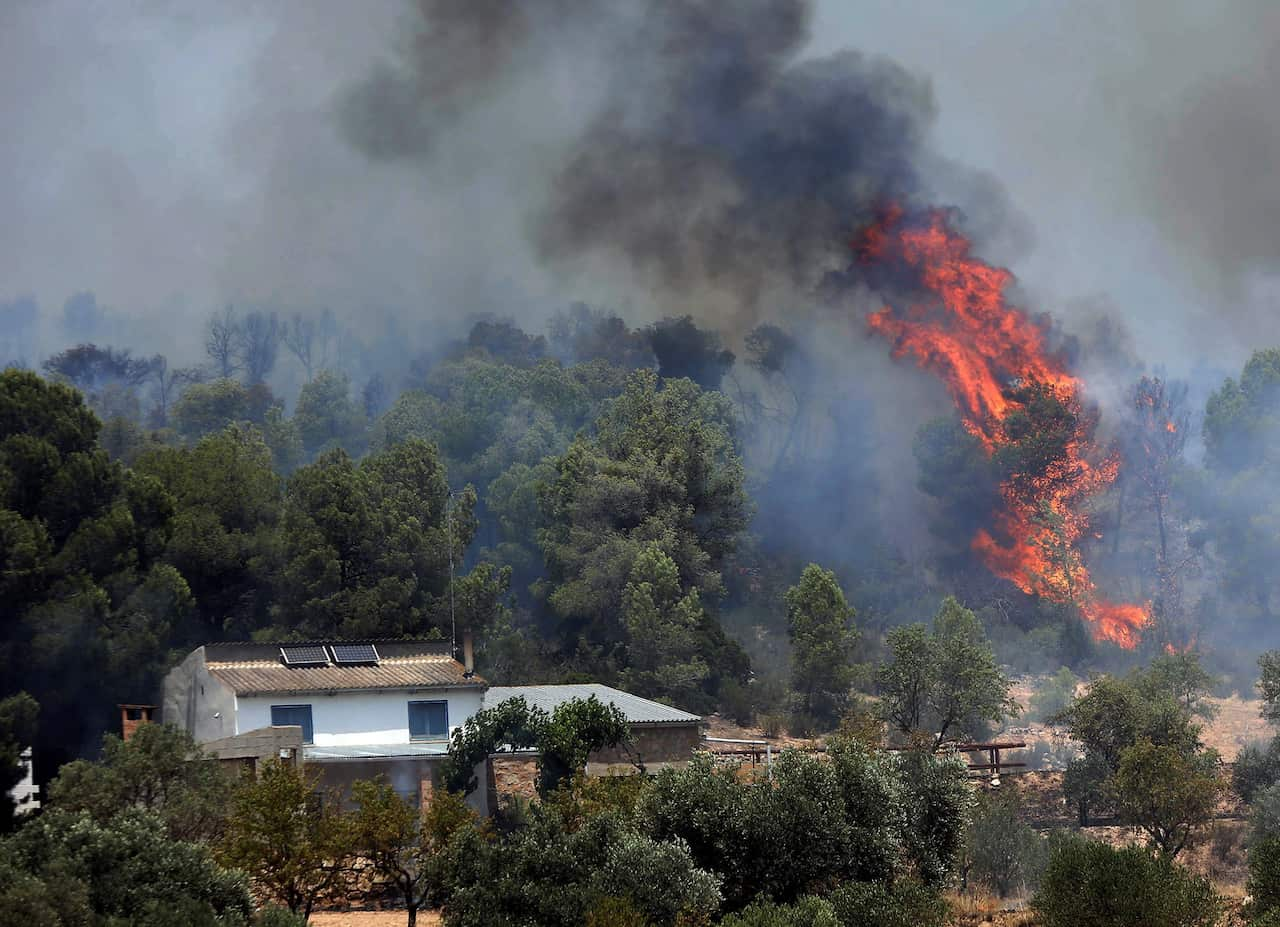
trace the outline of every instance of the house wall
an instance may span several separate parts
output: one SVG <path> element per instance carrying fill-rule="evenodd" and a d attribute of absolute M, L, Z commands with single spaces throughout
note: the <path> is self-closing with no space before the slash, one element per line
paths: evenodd
<path fill-rule="evenodd" d="M 200 647 L 166 675 L 163 687 L 163 696 L 160 720 L 188 730 L 197 742 L 202 743 L 236 734 L 236 699 L 230 689 L 211 675 L 207 669 L 204 648 Z"/>
<path fill-rule="evenodd" d="M 401 690 L 390 692 L 349 692 L 240 697 L 236 711 L 237 733 L 271 726 L 271 705 L 311 705 L 314 743 L 319 746 L 409 743 L 408 702 L 422 700 L 446 700 L 448 704 L 448 719 L 451 731 L 460 726 L 481 708 L 484 691 L 479 687 L 460 689 Z"/>

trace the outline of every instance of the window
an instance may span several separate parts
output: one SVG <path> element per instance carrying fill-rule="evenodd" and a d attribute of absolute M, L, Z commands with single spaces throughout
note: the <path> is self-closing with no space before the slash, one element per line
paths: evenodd
<path fill-rule="evenodd" d="M 411 740 L 443 740 L 449 737 L 447 701 L 412 701 L 408 703 L 409 715 L 409 728 Z"/>
<path fill-rule="evenodd" d="M 303 744 L 313 744 L 313 734 L 312 709 L 311 705 L 272 705 L 271 710 L 271 725 L 276 726 L 300 726 L 302 730 Z"/>

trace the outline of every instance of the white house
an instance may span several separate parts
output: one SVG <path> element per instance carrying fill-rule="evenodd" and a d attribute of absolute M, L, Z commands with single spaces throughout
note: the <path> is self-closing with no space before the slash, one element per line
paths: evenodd
<path fill-rule="evenodd" d="M 463 662 L 455 659 L 448 641 L 325 641 L 287 644 L 215 643 L 196 649 L 165 677 L 161 720 L 187 729 L 206 751 L 224 761 L 254 765 L 268 758 L 286 758 L 320 770 L 322 785 L 347 789 L 353 781 L 385 775 L 400 794 L 421 801 L 437 783 L 452 733 L 478 711 L 515 696 L 549 712 L 570 699 L 594 697 L 621 710 L 631 726 L 632 740 L 625 748 L 602 751 L 589 759 L 592 772 L 642 767 L 651 770 L 686 761 L 701 742 L 701 717 L 599 684 L 551 685 L 492 688 L 473 672 L 470 635 L 463 642 Z M 496 793 L 492 783 L 472 794 L 470 801 L 484 814 Z M 483 764 L 475 771 L 481 783 L 492 779 L 492 769 Z"/>
<path fill-rule="evenodd" d="M 357 779 L 386 775 L 401 794 L 421 797 L 436 779 L 452 733 L 481 708 L 487 683 L 471 670 L 468 643 L 466 664 L 454 659 L 449 642 L 401 641 L 347 641 L 292 644 L 225 643 L 205 645 L 194 651 L 165 678 L 162 719 L 187 730 L 214 755 L 226 760 L 254 762 L 273 756 L 299 756 L 309 766 L 319 766 L 324 785 L 344 786 Z"/>

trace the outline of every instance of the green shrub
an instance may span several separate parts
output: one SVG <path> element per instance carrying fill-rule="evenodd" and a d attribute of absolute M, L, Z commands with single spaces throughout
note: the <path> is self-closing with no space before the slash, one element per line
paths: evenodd
<path fill-rule="evenodd" d="M 1255 916 L 1280 911 L 1280 837 L 1271 837 L 1261 841 L 1250 847 L 1248 854 L 1249 877 L 1248 882 L 1248 892 L 1252 898 L 1250 913 Z"/>
<path fill-rule="evenodd" d="M 843 885 L 828 897 L 842 927 L 942 927 L 949 913 L 949 907 L 938 891 L 913 880 L 900 880 L 892 884 L 855 882 Z"/>
<path fill-rule="evenodd" d="M 967 780 L 967 768 L 957 759 L 940 760 L 926 752 L 907 752 L 898 754 L 908 826 L 905 835 L 907 854 L 920 878 L 927 885 L 940 886 L 949 879 L 963 845 L 965 828 L 974 802 L 974 793 Z"/>
<path fill-rule="evenodd" d="M 779 737 L 787 725 L 788 719 L 786 715 L 778 712 L 771 712 L 760 715 L 760 724 L 764 737 L 771 739 Z"/>
<path fill-rule="evenodd" d="M 1266 746 L 1257 743 L 1248 745 L 1239 752 L 1232 770 L 1231 781 L 1233 789 L 1245 803 L 1252 804 L 1257 794 L 1280 781 L 1280 744 L 1274 741 Z"/>
<path fill-rule="evenodd" d="M 754 902 L 739 913 L 730 915 L 722 920 L 720 927 L 843 927 L 830 902 L 821 898 L 806 896 L 789 905 L 781 905 L 770 902 Z"/>
<path fill-rule="evenodd" d="M 746 784 L 702 754 L 684 768 L 662 770 L 640 802 L 636 816 L 642 830 L 657 841 L 679 838 L 689 848 L 695 866 L 721 876 L 726 912 L 739 911 L 763 896 L 779 903 L 790 903 L 820 888 L 855 882 L 889 883 L 913 870 L 926 882 L 942 885 L 952 869 L 972 797 L 962 763 L 938 760 L 927 754 L 912 757 L 876 752 L 851 739 L 833 737 L 825 760 L 793 750 L 781 751 L 774 765 L 771 784 Z"/>
<path fill-rule="evenodd" d="M 587 913 L 584 927 L 650 927 L 650 923 L 636 908 L 627 897 L 608 896 L 599 900 Z"/>
<path fill-rule="evenodd" d="M 683 916 L 694 920 L 714 914 L 720 906 L 721 898 L 718 879 L 710 873 L 695 867 L 687 846 L 680 840 L 657 842 L 633 831 L 623 831 L 612 843 L 603 864 L 595 875 L 595 882 L 606 891 L 629 899 L 635 909 L 655 924 L 672 924 Z"/>
<path fill-rule="evenodd" d="M 735 680 L 729 679 L 721 683 L 718 695 L 719 708 L 722 714 L 736 723 L 743 726 L 750 726 L 755 719 L 755 713 L 751 691 L 747 687 Z"/>
<path fill-rule="evenodd" d="M 201 927 L 229 927 L 246 923 L 253 907 L 244 875 L 218 867 L 206 846 L 171 840 L 163 819 L 156 814 L 130 808 L 106 823 L 95 822 L 88 812 L 49 811 L 26 823 L 20 830 L 0 843 L 0 883 L 10 882 L 17 890 L 17 898 L 0 884 L 0 898 L 7 904 L 21 904 L 22 895 L 42 892 L 58 915 L 57 924 L 99 924 L 126 923 L 149 927 L 180 923 Z"/>
<path fill-rule="evenodd" d="M 1174 863 L 1133 846 L 1120 849 L 1072 835 L 1056 842 L 1033 904 L 1044 927 L 1213 927 L 1220 909 L 1220 899 L 1207 880 L 1194 876 Z"/>
<path fill-rule="evenodd" d="M 792 737 L 807 738 L 815 736 L 819 729 L 819 724 L 815 716 L 804 711 L 797 709 L 790 714 L 787 719 L 787 731 Z"/>
<path fill-rule="evenodd" d="M 1268 787 L 1255 794 L 1250 810 L 1250 838 L 1252 843 L 1258 843 L 1271 838 L 1280 837 L 1280 784 Z"/>
<path fill-rule="evenodd" d="M 686 845 L 677 841 L 656 841 L 637 833 L 616 814 L 604 813 L 588 819 L 571 831 L 558 808 L 534 804 L 527 825 L 494 841 L 482 839 L 473 830 L 450 842 L 439 876 L 446 882 L 445 921 L 450 927 L 488 927 L 495 924 L 537 924 L 543 927 L 582 927 L 589 915 L 604 923 L 629 923 L 621 919 L 624 906 L 655 927 L 669 927 L 684 918 L 696 924 L 716 913 L 720 899 L 715 876 L 695 868 Z"/>
<path fill-rule="evenodd" d="M 1036 887 L 1048 857 L 1047 841 L 1022 821 L 1022 804 L 1015 787 L 1010 787 L 981 793 L 977 806 L 966 835 L 966 851 L 972 879 L 985 885 L 1004 898 Z"/>
<path fill-rule="evenodd" d="M 267 907 L 258 912 L 253 922 L 254 927 L 306 927 L 307 921 L 302 915 L 290 912 L 287 908 L 273 907 Z"/>
<path fill-rule="evenodd" d="M 789 905 L 757 900 L 737 914 L 729 915 L 721 921 L 721 927 L 941 927 L 949 913 L 947 905 L 938 892 L 912 880 L 902 880 L 891 885 L 886 883 L 854 882 L 844 884 L 827 897 L 804 896 Z"/>

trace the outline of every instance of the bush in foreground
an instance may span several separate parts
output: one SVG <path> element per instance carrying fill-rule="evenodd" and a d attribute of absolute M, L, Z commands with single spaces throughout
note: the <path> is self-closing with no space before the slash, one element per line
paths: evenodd
<path fill-rule="evenodd" d="M 49 811 L 0 843 L 0 924 L 48 927 L 126 924 L 151 927 L 185 924 L 194 927 L 240 927 L 248 922 L 252 909 L 247 883 L 240 873 L 219 868 L 206 847 L 169 838 L 164 820 L 154 813 L 131 809 L 103 825 L 84 812 Z"/>
<path fill-rule="evenodd" d="M 1011 784 L 1005 788 L 980 793 L 978 804 L 966 833 L 965 854 L 968 880 L 984 884 L 1003 898 L 1026 892 L 1037 885 L 1047 859 L 1047 841 L 1023 821 L 1022 803 L 1015 786 Z"/>
<path fill-rule="evenodd" d="M 1054 848 L 1033 904 L 1044 927 L 1213 927 L 1220 909 L 1220 899 L 1206 880 L 1193 875 L 1166 858 L 1158 857 L 1139 847 L 1116 848 L 1075 836 L 1062 839 Z"/>
<path fill-rule="evenodd" d="M 947 905 L 937 892 L 913 880 L 902 880 L 893 884 L 861 882 L 847 883 L 826 897 L 804 896 L 789 904 L 755 901 L 738 913 L 727 916 L 721 923 L 721 927 L 941 927 L 948 913 Z"/>
<path fill-rule="evenodd" d="M 1248 856 L 1249 876 L 1247 885 L 1251 901 L 1249 912 L 1255 923 L 1263 916 L 1270 916 L 1280 922 L 1280 837 L 1273 836 L 1261 840 L 1250 847 Z"/>

